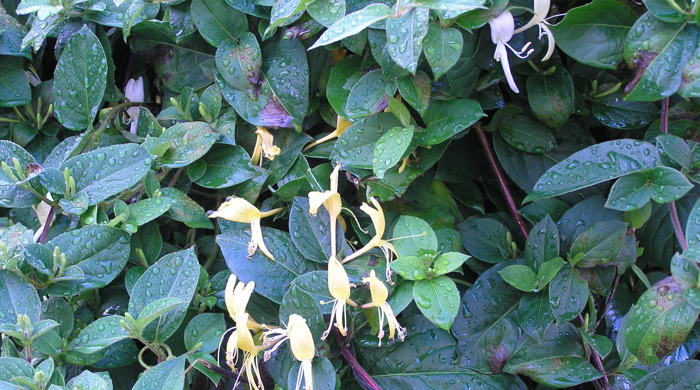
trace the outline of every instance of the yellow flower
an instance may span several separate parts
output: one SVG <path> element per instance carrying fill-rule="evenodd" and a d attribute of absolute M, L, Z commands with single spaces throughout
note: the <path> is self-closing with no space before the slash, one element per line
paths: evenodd
<path fill-rule="evenodd" d="M 321 302 L 322 304 L 333 303 L 332 312 L 328 329 L 323 334 L 321 339 L 325 340 L 334 324 L 335 319 L 335 326 L 343 336 L 347 336 L 347 325 L 346 304 L 356 305 L 350 298 L 350 291 L 351 285 L 347 274 L 343 266 L 335 257 L 330 257 L 328 265 L 328 288 L 330 293 L 334 300 L 327 302 Z"/>
<path fill-rule="evenodd" d="M 251 163 L 255 165 L 262 165 L 262 157 L 272 160 L 280 154 L 281 150 L 278 146 L 274 145 L 274 136 L 266 129 L 262 127 L 257 127 L 256 132 L 257 137 L 255 147 L 251 159 Z"/>
<path fill-rule="evenodd" d="M 247 325 L 249 318 L 248 313 L 238 313 L 235 319 L 236 326 L 228 340 L 226 348 L 226 361 L 231 370 L 236 371 L 236 362 L 238 358 L 239 350 L 243 351 L 243 356 L 242 369 L 238 377 L 245 371 L 248 383 L 252 390 L 260 390 L 264 389 L 257 358 L 258 353 L 265 347 L 256 345 L 252 335 Z M 239 381 L 237 377 L 236 383 Z"/>
<path fill-rule="evenodd" d="M 363 283 L 369 284 L 372 303 L 364 304 L 362 308 L 377 307 L 379 319 L 379 330 L 378 334 L 379 344 L 381 347 L 381 342 L 384 335 L 383 327 L 385 318 L 389 329 L 389 338 L 394 339 L 397 332 L 399 339 L 403 341 L 406 335 L 406 329 L 399 324 L 395 316 L 391 307 L 387 301 L 388 295 L 388 290 L 382 281 L 377 278 L 374 270 L 370 270 L 370 277 L 363 278 Z"/>
<path fill-rule="evenodd" d="M 295 390 L 300 389 L 303 380 L 305 390 L 313 390 L 312 365 L 312 361 L 315 355 L 315 344 L 310 330 L 304 318 L 297 314 L 290 315 L 286 329 L 279 328 L 267 329 L 263 336 L 263 344 L 267 347 L 271 346 L 273 347 L 265 352 L 265 360 L 269 359 L 272 353 L 280 347 L 284 341 L 289 340 L 291 351 L 293 355 L 301 364 L 298 374 Z"/>
<path fill-rule="evenodd" d="M 228 279 L 224 294 L 224 298 L 228 313 L 232 320 L 236 320 L 238 315 L 246 313 L 246 308 L 255 286 L 255 282 L 251 281 L 247 283 L 241 281 L 237 283 L 237 275 L 231 274 Z M 261 329 L 261 325 L 251 318 L 250 316 L 246 325 L 254 331 L 258 331 Z"/>
<path fill-rule="evenodd" d="M 382 251 L 386 259 L 386 272 L 387 280 L 391 283 L 391 274 L 390 264 L 393 258 L 399 256 L 393 244 L 381 238 L 383 237 L 386 225 L 385 218 L 382 207 L 377 200 L 373 198 L 369 198 L 374 207 L 374 208 L 365 203 L 362 203 L 361 210 L 370 216 L 375 230 L 375 236 L 373 236 L 367 244 L 346 258 L 341 262 L 345 263 L 357 258 L 374 248 L 380 248 Z"/>
<path fill-rule="evenodd" d="M 233 222 L 244 223 L 249 223 L 251 226 L 251 240 L 248 246 L 248 257 L 252 257 L 258 247 L 270 260 L 276 260 L 267 248 L 263 240 L 261 225 L 261 219 L 265 217 L 271 216 L 281 211 L 282 207 L 263 212 L 243 198 L 233 197 L 221 204 L 218 210 L 209 214 L 210 219 L 219 217 Z"/>
<path fill-rule="evenodd" d="M 336 165 L 330 176 L 330 190 L 322 192 L 316 191 L 309 192 L 308 196 L 309 200 L 309 213 L 315 216 L 321 205 L 325 206 L 329 214 L 330 220 L 331 248 L 332 257 L 336 257 L 336 221 L 342 210 L 342 201 L 339 193 L 338 192 L 338 179 L 340 167 L 340 163 Z"/>
<path fill-rule="evenodd" d="M 338 115 L 336 125 L 336 129 L 327 135 L 307 145 L 304 149 L 304 152 L 320 144 L 328 141 L 332 139 L 340 137 L 352 124 L 351 122 L 342 117 L 343 116 Z"/>

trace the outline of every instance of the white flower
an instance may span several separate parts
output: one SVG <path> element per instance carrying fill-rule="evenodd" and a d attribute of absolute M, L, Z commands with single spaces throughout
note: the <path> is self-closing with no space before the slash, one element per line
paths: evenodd
<path fill-rule="evenodd" d="M 546 53 L 542 60 L 545 61 L 549 59 L 553 53 L 555 48 L 555 39 L 549 27 L 550 24 L 545 20 L 550 7 L 550 0 L 534 0 L 534 14 L 532 18 L 528 23 L 513 32 L 517 34 L 537 25 L 539 29 L 538 39 L 542 39 L 543 34 L 547 36 L 548 44 L 548 48 Z"/>
<path fill-rule="evenodd" d="M 127 83 L 124 89 L 124 95 L 129 101 L 135 103 L 144 102 L 144 96 L 143 77 L 140 76 L 138 79 L 130 79 Z M 136 134 L 138 123 L 138 119 L 140 108 L 137 106 L 126 109 L 130 119 L 130 133 Z"/>
<path fill-rule="evenodd" d="M 517 51 L 508 44 L 514 33 L 514 22 L 512 14 L 506 11 L 489 21 L 492 41 L 496 46 L 494 54 L 494 60 L 501 63 L 506 79 L 510 87 L 514 92 L 519 93 L 517 86 L 513 78 L 509 65 L 507 47 L 515 55 L 521 58 L 525 58 L 531 54 L 533 50 L 528 50 L 530 45 L 529 41 L 520 51 Z"/>

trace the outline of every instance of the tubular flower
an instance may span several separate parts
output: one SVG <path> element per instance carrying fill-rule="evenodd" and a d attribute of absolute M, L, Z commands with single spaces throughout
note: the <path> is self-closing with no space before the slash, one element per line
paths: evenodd
<path fill-rule="evenodd" d="M 490 20 L 489 23 L 491 30 L 491 38 L 496 47 L 494 54 L 494 60 L 501 63 L 505 76 L 510 88 L 516 93 L 520 93 L 513 78 L 509 65 L 507 47 L 515 55 L 520 58 L 526 58 L 533 50 L 527 50 L 530 45 L 529 41 L 520 51 L 517 51 L 508 44 L 514 33 L 514 21 L 511 13 L 506 11 L 501 13 L 500 15 Z"/>
<path fill-rule="evenodd" d="M 238 315 L 246 313 L 246 308 L 255 286 L 255 282 L 251 281 L 247 283 L 240 281 L 239 283 L 235 274 L 231 274 L 228 279 L 224 294 L 224 298 L 227 310 L 231 319 L 235 321 Z M 248 328 L 254 331 L 259 331 L 262 326 L 249 316 L 247 323 Z"/>
<path fill-rule="evenodd" d="M 130 79 L 127 83 L 124 89 L 124 95 L 129 101 L 135 103 L 144 102 L 144 81 L 142 75 L 137 79 Z M 138 126 L 138 119 L 140 108 L 138 107 L 131 107 L 126 110 L 129 117 L 130 125 L 130 133 L 136 134 Z"/>
<path fill-rule="evenodd" d="M 322 304 L 333 303 L 332 312 L 328 329 L 324 332 L 321 338 L 322 340 L 326 339 L 335 322 L 335 326 L 343 336 L 347 336 L 347 325 L 346 304 L 356 305 L 350 298 L 350 291 L 351 285 L 347 274 L 343 266 L 335 257 L 330 257 L 328 265 L 328 289 L 334 300 L 329 302 L 321 302 Z"/>
<path fill-rule="evenodd" d="M 305 390 L 313 390 L 312 361 L 315 355 L 315 346 L 311 332 L 304 318 L 297 314 L 291 314 L 286 329 L 278 328 L 266 330 L 263 336 L 263 342 L 265 346 L 272 346 L 272 348 L 266 351 L 264 355 L 266 360 L 270 359 L 271 354 L 282 345 L 284 341 L 289 340 L 291 351 L 295 358 L 301 362 L 301 364 L 298 374 L 295 390 L 300 389 L 303 380 Z"/>
<path fill-rule="evenodd" d="M 386 319 L 389 329 L 389 339 L 394 339 L 397 332 L 399 339 L 403 341 L 406 335 L 406 329 L 399 325 L 391 307 L 387 301 L 388 295 L 388 291 L 383 282 L 376 277 L 374 270 L 370 270 L 370 276 L 362 279 L 363 283 L 369 284 L 371 298 L 372 302 L 363 305 L 363 308 L 378 307 L 379 323 L 379 330 L 378 334 L 379 344 L 381 347 L 381 341 L 384 336 L 384 332 L 383 328 L 384 324 L 384 319 Z"/>
<path fill-rule="evenodd" d="M 228 340 L 226 348 L 226 361 L 231 370 L 236 371 L 235 365 L 238 359 L 239 349 L 243 352 L 243 356 L 242 369 L 239 376 L 245 371 L 248 383 L 252 390 L 262 390 L 264 387 L 259 369 L 257 356 L 260 351 L 264 350 L 263 346 L 255 345 L 252 335 L 247 325 L 249 320 L 248 313 L 239 313 L 236 317 L 236 326 Z"/>
<path fill-rule="evenodd" d="M 336 221 L 342 210 L 342 203 L 340 195 L 338 192 L 338 177 L 340 168 L 340 164 L 336 164 L 336 165 L 330 176 L 330 190 L 322 192 L 316 191 L 309 192 L 308 196 L 309 200 L 309 213 L 313 215 L 317 214 L 318 210 L 321 205 L 325 206 L 329 214 L 330 218 L 331 248 L 332 257 L 335 257 L 336 253 Z"/>
<path fill-rule="evenodd" d="M 254 165 L 262 165 L 262 157 L 272 160 L 280 154 L 281 150 L 278 146 L 274 145 L 274 136 L 266 129 L 258 126 L 255 132 L 257 136 L 254 150 L 251 159 L 251 163 Z"/>
<path fill-rule="evenodd" d="M 220 205 L 217 210 L 209 214 L 210 219 L 219 217 L 233 222 L 248 223 L 251 225 L 251 240 L 248 246 L 248 257 L 250 258 L 258 248 L 271 260 L 276 260 L 264 244 L 261 226 L 261 219 L 265 217 L 271 216 L 281 211 L 282 207 L 263 212 L 243 198 L 235 197 L 229 199 Z"/>
<path fill-rule="evenodd" d="M 327 135 L 307 145 L 304 149 L 304 152 L 320 144 L 328 141 L 332 139 L 340 137 L 353 123 L 349 121 L 342 116 L 338 115 L 336 126 L 336 129 Z"/>
<path fill-rule="evenodd" d="M 545 20 L 550 8 L 550 0 L 534 0 L 534 14 L 531 20 L 526 24 L 514 31 L 515 34 L 525 31 L 533 26 L 537 25 L 539 29 L 538 39 L 542 39 L 543 35 L 547 35 L 548 44 L 548 48 L 546 53 L 542 60 L 545 61 L 549 59 L 553 53 L 555 48 L 555 38 L 549 27 L 550 24 Z"/>
<path fill-rule="evenodd" d="M 361 210 L 370 216 L 375 230 L 375 236 L 371 238 L 367 244 L 343 260 L 343 264 L 357 258 L 374 248 L 380 248 L 382 251 L 386 259 L 386 273 L 387 279 L 391 284 L 391 273 L 390 264 L 393 258 L 399 256 L 394 246 L 388 241 L 382 239 L 385 229 L 385 219 L 383 211 L 378 201 L 374 198 L 370 198 L 370 202 L 374 205 L 374 209 L 364 202 L 362 205 Z"/>

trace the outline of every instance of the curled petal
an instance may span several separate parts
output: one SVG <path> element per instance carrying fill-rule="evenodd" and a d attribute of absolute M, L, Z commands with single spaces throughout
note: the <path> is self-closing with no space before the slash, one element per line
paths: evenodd
<path fill-rule="evenodd" d="M 215 218 L 219 217 L 233 222 L 246 223 L 252 223 L 253 220 L 258 220 L 263 216 L 259 209 L 243 198 L 235 197 L 221 204 L 218 209 L 209 215 L 210 218 Z"/>
<path fill-rule="evenodd" d="M 545 23 L 541 23 L 539 26 L 543 34 L 547 35 L 548 45 L 547 51 L 545 55 L 542 59 L 542 61 L 547 61 L 551 56 L 554 52 L 555 48 L 555 38 L 553 34 L 549 28 Z"/>
<path fill-rule="evenodd" d="M 515 34 L 525 31 L 530 28 L 541 23 L 546 17 L 550 7 L 550 0 L 534 0 L 534 5 L 533 9 L 534 13 L 533 17 L 524 25 L 514 31 Z"/>
<path fill-rule="evenodd" d="M 263 254 L 271 260 L 275 260 L 275 258 L 265 245 L 261 228 L 260 219 L 257 219 L 251 222 L 251 235 L 252 235 L 248 250 L 248 256 L 251 257 L 255 252 L 259 248 Z"/>
<path fill-rule="evenodd" d="M 512 75 L 509 63 L 508 56 L 506 49 L 505 44 L 499 44 L 496 48 L 497 55 L 493 57 L 502 64 L 502 68 L 509 86 L 515 93 L 519 93 L 519 90 Z"/>

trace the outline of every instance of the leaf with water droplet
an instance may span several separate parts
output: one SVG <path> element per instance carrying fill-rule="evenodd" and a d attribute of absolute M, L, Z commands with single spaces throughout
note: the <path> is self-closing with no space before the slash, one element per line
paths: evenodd
<path fill-rule="evenodd" d="M 4 57 L 2 62 L 0 62 L 0 107 L 15 107 L 29 104 L 31 101 L 31 92 L 28 81 L 25 75 L 23 62 L 21 58 Z"/>
<path fill-rule="evenodd" d="M 567 121 L 570 116 L 574 111 L 574 86 L 572 78 L 564 67 L 557 66 L 555 72 L 545 75 L 538 73 L 528 76 L 527 80 L 527 84 L 528 103 L 535 116 L 550 127 L 557 129 L 561 128 Z"/>
<path fill-rule="evenodd" d="M 191 12 L 192 18 L 199 32 L 211 45 L 216 47 L 227 41 L 236 41 L 240 35 L 248 30 L 248 26 L 247 19 L 244 14 L 230 7 L 225 0 L 193 0 L 191 6 Z"/>
<path fill-rule="evenodd" d="M 505 118 L 499 123 L 498 130 L 503 139 L 516 149 L 529 153 L 538 154 L 543 154 L 555 148 L 556 144 L 555 137 L 548 128 L 524 115 L 518 115 Z"/>
<path fill-rule="evenodd" d="M 226 324 L 224 314 L 220 313 L 201 313 L 190 320 L 187 325 L 184 332 L 184 340 L 185 346 L 188 350 L 192 350 L 201 341 L 202 345 L 197 351 L 207 353 L 212 353 L 216 351 L 223 336 L 226 329 Z"/>
<path fill-rule="evenodd" d="M 423 42 L 423 50 L 426 58 L 432 70 L 434 79 L 437 80 L 451 69 L 458 61 L 462 52 L 464 43 L 463 37 L 461 32 L 454 28 L 443 28 L 438 24 L 432 23 Z"/>
<path fill-rule="evenodd" d="M 329 27 L 309 49 L 310 50 L 320 46 L 327 45 L 358 33 L 376 22 L 386 19 L 391 13 L 391 9 L 386 4 L 378 3 L 374 3 L 352 13 L 346 15 Z"/>
<path fill-rule="evenodd" d="M 139 377 L 132 390 L 182 390 L 184 387 L 185 375 L 184 368 L 186 360 L 186 354 L 160 363 L 156 366 L 151 368 Z"/>
<path fill-rule="evenodd" d="M 68 351 L 72 351 L 84 354 L 92 354 L 100 351 L 117 342 L 125 339 L 129 337 L 129 333 L 119 323 L 126 321 L 125 317 L 117 315 L 112 316 L 102 317 L 91 323 L 80 331 L 80 333 L 72 340 L 68 346 Z"/>
<path fill-rule="evenodd" d="M 396 127 L 390 129 L 381 136 L 375 144 L 373 152 L 372 164 L 374 173 L 379 179 L 383 178 L 386 171 L 396 165 L 405 155 L 412 141 L 414 133 L 414 126 Z"/>
<path fill-rule="evenodd" d="M 392 15 L 386 20 L 387 48 L 388 52 L 393 60 L 399 65 L 410 72 L 415 73 L 422 50 L 423 46 L 423 39 L 428 32 L 428 22 L 429 10 L 426 8 L 411 8 L 399 16 Z"/>
<path fill-rule="evenodd" d="M 549 300 L 553 310 L 553 313 L 558 322 L 563 322 L 568 321 L 576 317 L 585 307 L 589 294 L 589 290 L 587 282 L 583 279 L 578 271 L 572 267 L 563 267 L 550 283 L 549 288 Z"/>
<path fill-rule="evenodd" d="M 482 117 L 487 116 L 483 112 L 481 106 L 477 101 L 468 99 L 452 99 L 454 100 L 442 101 L 432 100 L 423 118 L 428 126 L 424 131 L 416 134 L 418 142 L 422 145 L 435 145 L 447 140 L 457 134 L 467 129 Z"/>
<path fill-rule="evenodd" d="M 463 244 L 468 253 L 480 260 L 490 263 L 496 263 L 501 262 L 511 257 L 511 250 L 510 245 L 507 240 L 508 230 L 504 225 L 495 219 L 478 217 L 472 217 L 460 223 L 457 227 L 461 235 Z"/>

